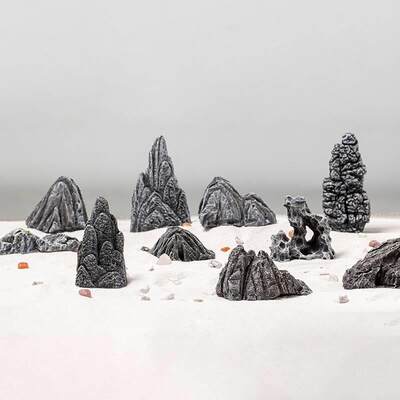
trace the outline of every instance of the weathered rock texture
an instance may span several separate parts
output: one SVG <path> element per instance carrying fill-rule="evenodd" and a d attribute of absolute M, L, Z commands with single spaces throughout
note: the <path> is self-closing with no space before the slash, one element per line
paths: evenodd
<path fill-rule="evenodd" d="M 91 217 L 87 223 L 85 230 L 83 239 L 79 247 L 78 254 L 78 263 L 76 281 L 76 285 L 80 287 L 93 288 L 120 288 L 127 285 L 127 278 L 123 253 L 124 241 L 124 236 L 118 229 L 117 221 L 114 216 L 110 213 L 108 202 L 100 196 L 96 201 Z"/>
<path fill-rule="evenodd" d="M 84 229 L 87 219 L 87 215 L 85 205 L 79 188 L 71 178 L 64 177 L 60 177 L 50 188 L 44 198 L 40 201 L 26 221 L 26 226 L 48 233 L 55 233 L 69 231 L 74 231 Z"/>
<path fill-rule="evenodd" d="M 276 223 L 276 217 L 274 213 L 260 197 L 253 193 L 248 194 L 241 196 L 228 180 L 221 177 L 215 177 L 207 187 L 204 194 L 199 207 L 199 218 L 201 223 L 205 229 L 210 229 L 221 225 L 250 226 L 262 226 Z"/>
<path fill-rule="evenodd" d="M 284 205 L 287 209 L 289 222 L 293 229 L 293 237 L 290 239 L 283 231 L 279 231 L 278 234 L 272 236 L 272 242 L 270 247 L 272 258 L 277 261 L 287 261 L 297 259 L 313 259 L 317 258 L 328 259 L 333 259 L 335 254 L 331 246 L 330 228 L 326 218 L 311 213 L 304 197 L 295 197 L 287 196 Z M 306 237 L 308 227 L 312 232 L 312 237 L 308 240 Z"/>
<path fill-rule="evenodd" d="M 356 289 L 382 287 L 392 287 L 396 288 L 400 287 L 400 238 L 388 240 L 379 247 L 368 252 L 364 259 L 359 261 L 352 267 L 346 271 L 343 277 L 343 285 L 345 289 Z"/>
<path fill-rule="evenodd" d="M 54 252 L 69 251 L 76 252 L 79 246 L 79 241 L 75 238 L 70 237 L 63 234 L 50 234 L 40 238 L 29 231 L 21 228 L 18 228 L 7 234 L 0 239 L 0 255 L 15 254 L 23 254 L 37 252 Z"/>
<path fill-rule="evenodd" d="M 245 252 L 243 246 L 238 245 L 231 253 L 226 266 L 222 269 L 216 289 L 216 294 L 229 300 L 271 300 L 282 296 L 301 295 L 307 295 L 311 293 L 310 289 L 303 281 L 296 279 L 288 272 L 284 270 L 279 270 L 266 252 L 260 251 L 257 256 L 254 251 Z"/>
<path fill-rule="evenodd" d="M 185 193 L 179 186 L 175 175 L 172 161 L 168 154 L 165 138 L 161 136 L 157 139 L 153 145 L 149 155 L 149 164 L 146 172 L 140 174 L 132 199 L 131 224 L 131 232 L 140 232 L 168 226 L 178 226 L 182 224 L 191 222 Z"/>
<path fill-rule="evenodd" d="M 370 203 L 366 193 L 363 188 L 364 176 L 366 173 L 366 169 L 358 149 L 358 142 L 354 134 L 348 133 L 343 136 L 341 144 L 336 144 L 333 149 L 331 159 L 329 164 L 330 170 L 330 177 L 323 180 L 323 209 L 330 225 L 333 230 L 347 232 L 363 232 L 365 225 L 369 222 L 370 216 Z"/>
<path fill-rule="evenodd" d="M 216 254 L 212 251 L 207 249 L 194 234 L 180 227 L 171 227 L 162 235 L 150 251 L 154 256 L 159 257 L 163 254 L 167 254 L 172 260 L 179 261 L 194 261 L 214 259 Z"/>

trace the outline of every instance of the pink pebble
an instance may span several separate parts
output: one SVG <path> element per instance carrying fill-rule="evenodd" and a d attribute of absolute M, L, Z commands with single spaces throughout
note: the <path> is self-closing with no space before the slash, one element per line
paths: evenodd
<path fill-rule="evenodd" d="M 85 297 L 92 298 L 92 295 L 90 290 L 88 289 L 80 289 L 79 292 L 80 295 Z"/>
<path fill-rule="evenodd" d="M 373 248 L 377 248 L 381 246 L 381 243 L 379 241 L 375 240 L 371 240 L 369 243 L 369 246 Z"/>

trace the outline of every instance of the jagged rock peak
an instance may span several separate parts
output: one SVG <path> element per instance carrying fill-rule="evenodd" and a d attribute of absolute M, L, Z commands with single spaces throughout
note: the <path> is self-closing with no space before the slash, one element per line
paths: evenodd
<path fill-rule="evenodd" d="M 195 235 L 189 231 L 180 227 L 171 227 L 160 237 L 150 252 L 154 256 L 159 257 L 163 254 L 167 254 L 172 260 L 179 261 L 194 261 L 214 259 L 216 254 L 212 251 L 207 249 Z"/>
<path fill-rule="evenodd" d="M 363 188 L 364 176 L 366 173 L 366 168 L 361 157 L 358 146 L 358 141 L 354 134 L 348 133 L 342 137 L 342 144 L 336 144 L 333 149 L 329 165 L 330 172 L 329 177 L 324 179 L 323 184 L 323 210 L 328 219 L 330 225 L 333 230 L 347 232 L 363 232 L 365 225 L 369 222 L 370 216 L 370 203 L 367 194 Z"/>
<path fill-rule="evenodd" d="M 47 233 L 55 233 L 69 231 L 74 231 L 84 229 L 87 219 L 87 215 L 85 205 L 79 188 L 73 179 L 63 176 L 58 178 L 35 208 L 31 214 L 26 220 L 26 225 L 31 228 L 37 229 Z"/>
<path fill-rule="evenodd" d="M 251 193 L 241 196 L 238 192 L 227 179 L 220 177 L 215 177 L 207 187 L 199 206 L 199 218 L 201 223 L 206 230 L 222 225 L 249 226 L 262 226 L 276 223 L 276 217 L 274 213 L 258 195 Z"/>
<path fill-rule="evenodd" d="M 119 231 L 116 219 L 110 212 L 108 203 L 103 197 L 98 197 L 96 201 L 90 218 L 85 229 L 83 239 L 79 247 L 77 268 L 76 285 L 80 287 L 101 288 L 120 288 L 127 285 L 127 280 L 124 257 L 123 255 L 124 239 L 122 232 Z"/>
<path fill-rule="evenodd" d="M 175 175 L 172 161 L 168 154 L 165 138 L 162 136 L 157 138 L 153 145 L 149 155 L 149 163 L 146 172 L 140 174 L 132 199 L 131 224 L 131 232 L 138 232 L 171 226 L 178 226 L 186 222 L 191 222 L 189 209 L 184 191 L 179 187 L 177 179 Z"/>
<path fill-rule="evenodd" d="M 301 295 L 308 295 L 313 291 L 302 281 L 294 278 L 290 273 L 284 270 L 279 270 L 266 252 L 261 251 L 257 254 L 253 251 L 246 252 L 240 244 L 231 253 L 227 263 L 220 273 L 219 280 L 216 288 L 216 292 L 218 296 L 231 300 L 271 300 L 282 296 Z"/>
<path fill-rule="evenodd" d="M 294 233 L 291 239 L 282 231 L 272 236 L 270 249 L 272 258 L 276 261 L 289 261 L 295 259 L 304 259 L 306 260 L 319 258 L 326 259 L 334 259 L 335 253 L 331 246 L 330 228 L 327 219 L 316 214 L 312 214 L 304 197 L 300 196 L 294 197 L 288 195 L 285 199 L 284 205 L 287 209 L 287 213 L 290 225 L 293 229 Z M 312 238 L 307 241 L 307 227 L 313 232 Z"/>

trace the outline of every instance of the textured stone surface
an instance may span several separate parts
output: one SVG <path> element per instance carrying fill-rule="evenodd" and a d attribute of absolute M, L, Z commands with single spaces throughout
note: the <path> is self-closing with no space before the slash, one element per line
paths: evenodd
<path fill-rule="evenodd" d="M 304 197 L 295 197 L 287 196 L 284 205 L 287 209 L 288 218 L 290 224 L 293 229 L 293 235 L 290 239 L 282 230 L 272 237 L 272 242 L 270 247 L 272 258 L 277 261 L 287 261 L 295 259 L 313 259 L 317 258 L 328 259 L 333 259 L 335 254 L 331 246 L 330 228 L 326 218 L 311 213 Z M 307 240 L 307 227 L 312 231 L 312 237 Z"/>
<path fill-rule="evenodd" d="M 79 247 L 80 243 L 78 239 L 67 236 L 64 234 L 58 233 L 60 234 L 54 234 L 47 235 L 42 238 L 38 239 L 38 252 L 55 252 L 66 251 L 77 252 Z"/>
<path fill-rule="evenodd" d="M 273 212 L 260 197 L 253 193 L 248 194 L 241 196 L 228 180 L 221 177 L 215 177 L 207 187 L 205 191 L 199 207 L 199 218 L 201 223 L 205 229 L 210 229 L 221 225 L 250 226 L 262 226 L 276 223 L 276 217 Z"/>
<path fill-rule="evenodd" d="M 150 251 L 154 256 L 159 257 L 165 253 L 173 260 L 178 261 L 193 261 L 206 260 L 215 258 L 215 253 L 212 251 L 205 248 L 205 247 L 196 236 L 189 231 L 179 227 L 171 227 L 162 235 Z"/>
<path fill-rule="evenodd" d="M 216 289 L 216 294 L 229 300 L 271 300 L 282 296 L 301 295 L 306 295 L 311 293 L 310 289 L 303 281 L 296 279 L 288 272 L 284 270 L 279 270 L 266 252 L 261 251 L 257 254 L 253 251 L 246 252 L 242 246 L 237 246 L 232 252 L 226 265 L 221 271 Z"/>
<path fill-rule="evenodd" d="M 140 232 L 168 226 L 178 226 L 184 223 L 190 223 L 191 221 L 185 193 L 179 186 L 175 175 L 172 161 L 168 154 L 165 140 L 162 136 L 157 139 L 153 145 L 149 155 L 149 164 L 146 172 L 140 174 L 132 199 L 131 222 L 131 232 Z"/>
<path fill-rule="evenodd" d="M 382 287 L 400 287 L 400 238 L 387 240 L 379 247 L 368 252 L 364 259 L 360 260 L 352 267 L 346 271 L 343 277 L 343 285 L 345 289 L 356 289 Z"/>
<path fill-rule="evenodd" d="M 110 213 L 108 203 L 103 197 L 98 197 L 94 206 L 91 217 L 86 226 L 83 238 L 78 251 L 78 263 L 76 279 L 76 285 L 81 287 L 94 288 L 120 288 L 127 285 L 127 278 L 123 253 L 124 241 L 124 236 L 118 229 L 117 221 L 114 216 Z"/>
<path fill-rule="evenodd" d="M 74 231 L 84 229 L 87 219 L 87 215 L 85 205 L 79 188 L 71 178 L 64 177 L 60 177 L 50 188 L 42 200 L 40 201 L 26 221 L 26 226 L 48 233 L 55 233 L 69 231 Z"/>
<path fill-rule="evenodd" d="M 366 169 L 358 149 L 358 142 L 354 134 L 348 133 L 343 136 L 341 144 L 336 144 L 333 149 L 331 159 L 329 164 L 330 172 L 329 177 L 324 179 L 323 184 L 323 210 L 328 219 L 329 224 L 333 230 L 347 232 L 362 232 L 366 224 L 370 218 L 370 203 L 366 193 L 363 188 L 364 176 L 366 173 Z"/>

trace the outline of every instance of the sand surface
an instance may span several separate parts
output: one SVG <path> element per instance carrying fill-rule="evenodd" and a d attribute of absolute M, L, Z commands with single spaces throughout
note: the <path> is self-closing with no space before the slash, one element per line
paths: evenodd
<path fill-rule="evenodd" d="M 66 400 L 83 399 L 88 400 L 151 399 L 198 400 L 371 399 L 399 399 L 398 368 L 400 357 L 400 290 L 392 289 L 343 290 L 341 282 L 342 273 L 367 253 L 370 239 L 382 240 L 400 236 L 400 219 L 374 218 L 363 234 L 332 233 L 337 259 L 331 261 L 313 260 L 277 264 L 308 284 L 313 291 L 313 295 L 260 302 L 230 302 L 215 296 L 215 288 L 220 270 L 209 267 L 208 261 L 187 263 L 177 262 L 167 266 L 156 266 L 156 258 L 139 250 L 143 246 L 151 247 L 165 229 L 137 234 L 129 233 L 129 221 L 119 221 L 120 228 L 125 234 L 125 258 L 129 280 L 128 288 L 117 290 L 92 289 L 93 299 L 80 296 L 75 285 L 76 253 L 35 254 L 0 256 L 0 398 L 7 400 L 49 399 Z M 217 260 L 226 262 L 228 255 L 219 250 L 224 246 L 234 247 L 236 235 L 244 241 L 246 249 L 269 249 L 271 235 L 281 229 L 288 231 L 289 227 L 286 217 L 278 217 L 278 225 L 256 228 L 220 227 L 204 233 L 196 217 L 190 230 L 209 248 L 215 251 Z M 2 222 L 0 226 L 0 236 L 15 228 L 25 225 L 21 222 Z M 27 270 L 18 270 L 16 264 L 26 260 L 31 267 Z M 338 296 L 346 293 L 351 302 L 339 305 Z M 142 301 L 143 291 L 147 292 L 150 301 Z M 81 238 L 82 231 L 70 235 Z M 329 274 L 339 276 L 336 283 Z M 35 281 L 44 282 L 38 285 L 31 285 Z M 173 294 L 174 300 L 165 300 Z"/>

